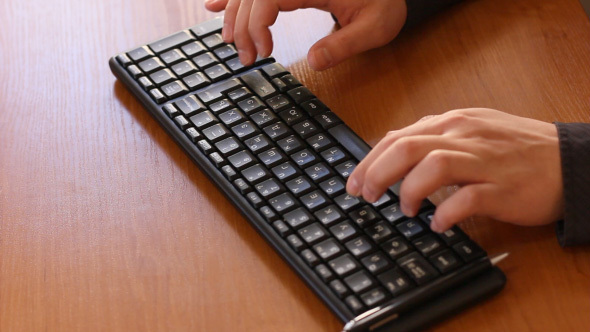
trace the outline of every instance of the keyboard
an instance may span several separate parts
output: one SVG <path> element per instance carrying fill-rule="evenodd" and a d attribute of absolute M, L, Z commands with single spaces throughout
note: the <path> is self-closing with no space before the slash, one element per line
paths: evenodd
<path fill-rule="evenodd" d="M 398 197 L 399 184 L 393 186 L 376 202 L 371 204 L 347 194 L 345 188 L 346 180 L 359 162 L 370 151 L 370 147 L 293 75 L 273 58 L 257 58 L 253 65 L 245 67 L 240 63 L 234 45 L 224 43 L 220 35 L 223 19 L 217 18 L 114 56 L 108 61 L 113 72 L 229 200 L 307 284 L 346 325 L 347 330 L 373 329 L 386 322 L 410 329 L 440 320 L 453 311 L 499 291 L 506 279 L 499 269 L 493 267 L 485 251 L 457 226 L 441 234 L 431 232 L 428 226 L 436 206 L 425 200 L 417 217 L 410 219 L 401 213 Z"/>

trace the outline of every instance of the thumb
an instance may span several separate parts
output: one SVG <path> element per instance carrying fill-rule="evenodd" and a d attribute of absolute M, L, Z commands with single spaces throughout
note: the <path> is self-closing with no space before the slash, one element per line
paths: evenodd
<path fill-rule="evenodd" d="M 359 53 L 388 43 L 400 31 L 382 31 L 382 26 L 380 31 L 376 31 L 374 21 L 365 15 L 365 17 L 360 16 L 354 21 L 335 32 L 323 38 L 313 45 L 310 50 L 307 57 L 309 65 L 315 70 L 323 70 L 331 67 Z"/>

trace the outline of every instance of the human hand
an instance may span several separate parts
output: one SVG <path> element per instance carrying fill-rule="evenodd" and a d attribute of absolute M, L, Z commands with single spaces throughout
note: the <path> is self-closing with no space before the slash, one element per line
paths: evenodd
<path fill-rule="evenodd" d="M 311 67 L 316 70 L 321 70 L 329 68 L 358 53 L 387 44 L 397 35 L 405 23 L 407 11 L 405 0 L 373 0 L 369 1 L 349 0 L 206 0 L 205 5 L 208 10 L 217 12 L 225 9 L 224 23 L 222 35 L 225 42 L 234 42 L 238 50 L 240 60 L 245 66 L 254 63 L 257 54 L 263 57 L 270 56 L 273 46 L 272 37 L 269 28 L 276 21 L 279 11 L 291 11 L 301 8 L 316 8 L 330 12 L 336 17 L 342 28 L 314 44 L 308 53 L 307 59 Z"/>
<path fill-rule="evenodd" d="M 441 115 L 428 117 L 403 129 L 389 132 L 360 163 L 348 179 L 347 190 L 351 195 L 360 195 L 370 202 L 377 200 L 389 186 L 404 178 L 400 190 L 401 209 L 406 216 L 413 216 L 417 214 L 421 201 L 442 186 L 458 184 L 461 188 L 437 207 L 430 228 L 441 233 L 469 216 L 484 216 L 520 225 L 540 225 L 554 222 L 563 216 L 563 190 L 559 144 L 556 128 L 553 124 L 527 118 L 519 117 L 491 109 L 464 109 L 447 112 Z"/>

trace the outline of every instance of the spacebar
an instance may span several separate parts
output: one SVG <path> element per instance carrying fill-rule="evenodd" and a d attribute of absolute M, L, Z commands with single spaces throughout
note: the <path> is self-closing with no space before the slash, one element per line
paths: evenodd
<path fill-rule="evenodd" d="M 345 124 L 341 124 L 327 130 L 342 146 L 343 146 L 356 158 L 360 161 L 368 154 L 371 149 L 369 145 L 365 143 L 362 139 L 347 126 Z"/>

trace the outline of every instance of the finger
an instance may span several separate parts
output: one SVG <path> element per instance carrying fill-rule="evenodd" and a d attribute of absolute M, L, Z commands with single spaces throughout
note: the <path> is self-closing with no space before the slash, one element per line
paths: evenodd
<path fill-rule="evenodd" d="M 433 127 L 432 122 L 437 118 L 432 118 L 417 122 L 409 126 L 399 130 L 389 132 L 362 160 L 350 176 L 347 185 L 347 192 L 352 195 L 357 196 L 361 194 L 362 185 L 367 169 L 379 157 L 393 144 L 402 137 L 409 137 L 417 135 L 437 135 L 442 134 L 441 130 Z"/>
<path fill-rule="evenodd" d="M 261 1 L 255 1 L 253 4 L 251 14 L 248 30 L 256 48 L 258 54 L 262 57 L 266 57 L 270 56 L 273 47 L 272 36 L 269 27 L 274 24 L 278 16 L 280 8 L 275 2 Z"/>
<path fill-rule="evenodd" d="M 228 0 L 207 0 L 206 2 L 205 0 L 205 5 L 206 9 L 214 12 L 218 12 L 223 10 L 226 6 L 228 2 Z"/>
<path fill-rule="evenodd" d="M 224 22 L 222 32 L 222 37 L 225 43 L 230 43 L 234 41 L 234 37 L 235 23 L 239 8 L 240 8 L 241 0 L 228 0 L 226 6 L 225 5 Z"/>
<path fill-rule="evenodd" d="M 401 185 L 400 193 L 401 207 L 405 215 L 412 216 L 416 215 L 423 200 L 441 187 L 451 185 L 480 183 L 484 181 L 482 171 L 485 166 L 482 161 L 473 154 L 459 151 L 439 150 L 434 150 L 427 154 L 425 158 L 416 165 L 405 177 Z"/>
<path fill-rule="evenodd" d="M 499 205 L 496 201 L 496 191 L 493 184 L 485 183 L 487 184 L 478 184 L 468 185 L 461 188 L 451 196 L 444 201 L 437 207 L 430 226 L 433 231 L 438 232 L 443 232 L 460 222 L 469 217 L 489 215 L 494 208 L 497 210 Z"/>
<path fill-rule="evenodd" d="M 254 61 L 256 57 L 256 49 L 250 36 L 248 29 L 253 0 L 242 0 L 238 12 L 235 23 L 234 36 L 235 43 L 241 63 L 246 66 L 251 65 Z"/>
<path fill-rule="evenodd" d="M 308 54 L 308 64 L 315 70 L 323 70 L 331 67 L 358 53 L 383 45 L 393 39 L 394 33 L 387 31 L 376 31 L 372 14 L 367 14 L 361 13 L 354 21 L 337 31 L 322 39 L 312 46 Z"/>
<path fill-rule="evenodd" d="M 462 147 L 456 141 L 434 135 L 424 136 L 410 136 L 399 139 L 386 150 L 369 165 L 362 181 L 359 185 L 362 187 L 361 193 L 363 198 L 369 202 L 373 202 L 379 198 L 388 187 L 397 182 L 403 177 L 433 150 L 443 149 L 450 150 L 458 150 Z"/>

